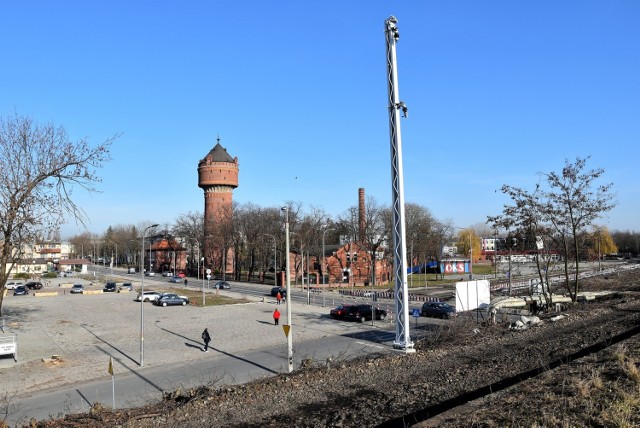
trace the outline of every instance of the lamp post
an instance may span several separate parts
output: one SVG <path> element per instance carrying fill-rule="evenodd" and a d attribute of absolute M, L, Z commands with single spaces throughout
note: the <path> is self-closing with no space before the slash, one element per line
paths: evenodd
<path fill-rule="evenodd" d="M 204 282 L 205 276 L 204 267 L 205 257 L 202 257 L 200 261 L 202 262 L 203 269 L 202 282 L 202 288 L 204 291 Z"/>
<path fill-rule="evenodd" d="M 470 251 L 470 279 L 473 280 L 473 252 L 472 239 L 472 235 L 470 231 L 469 235 Z"/>
<path fill-rule="evenodd" d="M 265 233 L 263 234 L 272 238 L 274 242 L 274 286 L 277 286 L 277 251 L 276 240 L 275 236 L 268 234 Z"/>
<path fill-rule="evenodd" d="M 146 233 L 148 229 L 154 228 L 158 226 L 158 224 L 155 224 L 148 227 L 143 230 L 142 238 L 141 257 L 141 296 L 140 303 L 141 313 L 140 336 L 140 359 L 139 366 L 142 367 L 144 363 L 144 238 Z M 151 249 L 150 252 L 151 255 Z"/>
<path fill-rule="evenodd" d="M 325 229 L 322 234 L 322 282 L 323 308 L 326 305 L 324 289 L 325 282 L 324 280 L 325 276 L 324 271 L 326 266 L 325 247 L 325 236 L 326 232 L 335 230 L 331 228 L 328 229 Z"/>
<path fill-rule="evenodd" d="M 287 336 L 288 358 L 288 370 L 291 374 L 293 370 L 293 343 L 292 338 L 293 334 L 292 327 L 292 320 L 291 305 L 292 297 L 290 293 L 290 259 L 289 255 L 290 251 L 289 244 L 289 224 L 288 207 L 282 207 L 281 210 L 285 215 L 285 237 L 286 245 L 285 249 L 286 261 L 286 291 L 287 323 L 289 330 Z"/>

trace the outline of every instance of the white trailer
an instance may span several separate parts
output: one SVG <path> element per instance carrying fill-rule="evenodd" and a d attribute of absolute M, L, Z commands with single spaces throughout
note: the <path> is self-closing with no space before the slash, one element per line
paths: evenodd
<path fill-rule="evenodd" d="M 0 334 L 0 355 L 12 355 L 16 363 L 17 361 L 17 334 Z"/>

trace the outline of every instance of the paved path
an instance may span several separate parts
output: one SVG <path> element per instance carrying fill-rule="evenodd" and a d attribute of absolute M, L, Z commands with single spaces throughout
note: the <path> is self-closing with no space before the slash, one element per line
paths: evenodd
<path fill-rule="evenodd" d="M 14 296 L 10 293 L 5 297 L 3 308 L 5 332 L 18 334 L 18 360 L 16 364 L 10 356 L 0 357 L 0 396 L 15 400 L 77 384 L 86 384 L 90 381 L 110 379 L 108 372 L 109 357 L 113 358 L 115 375 L 139 372 L 141 304 L 133 300 L 137 293 L 109 293 L 93 295 L 62 293 L 57 283 L 70 281 L 58 278 L 42 291 L 58 290 L 59 294 L 52 297 Z M 281 327 L 273 326 L 272 312 L 276 306 L 274 298 L 266 296 L 271 287 L 257 286 L 265 289 L 264 297 L 245 296 L 251 303 L 206 307 L 192 306 L 158 307 L 148 303 L 144 303 L 144 369 L 163 368 L 167 370 L 180 366 L 194 366 L 203 360 L 225 356 L 237 359 L 258 351 L 281 349 L 281 364 L 272 361 L 268 370 L 286 372 L 286 338 Z M 292 312 L 296 365 L 304 358 L 316 358 L 316 355 L 305 355 L 304 342 L 341 335 L 352 336 L 356 341 L 359 333 L 392 326 L 389 320 L 375 325 L 334 321 L 328 315 L 329 308 L 295 304 Z M 213 352 L 203 353 L 200 335 L 205 326 L 212 336 Z M 286 318 L 285 306 L 281 305 L 281 325 Z M 57 362 L 48 361 L 54 354 L 61 359 Z M 100 289 L 102 284 L 95 284 L 88 289 Z M 231 290 L 220 293 L 239 296 Z M 109 403 L 109 396 L 103 402 Z"/>

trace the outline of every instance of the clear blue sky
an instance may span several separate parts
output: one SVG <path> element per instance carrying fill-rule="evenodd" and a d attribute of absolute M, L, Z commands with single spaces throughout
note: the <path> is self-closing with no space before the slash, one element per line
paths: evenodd
<path fill-rule="evenodd" d="M 405 200 L 427 206 L 440 221 L 450 219 L 460 228 L 475 224 L 500 211 L 505 197 L 494 191 L 505 183 L 530 189 L 538 180 L 537 172 L 560 171 L 565 159 L 592 155 L 589 167 L 606 169 L 605 180 L 615 184 L 617 207 L 600 223 L 617 230 L 639 230 L 640 208 L 640 1 L 567 1 L 295 1 L 3 1 L 0 27 L 3 60 L 0 69 L 0 114 L 18 113 L 65 126 L 74 139 L 87 136 L 96 145 L 115 133 L 123 133 L 112 148 L 113 161 L 104 167 L 100 194 L 76 193 L 76 199 L 90 215 L 89 231 L 101 233 L 110 225 L 146 222 L 171 223 L 183 212 L 203 210 L 203 193 L 197 186 L 197 164 L 215 144 L 218 134 L 225 149 L 240 161 L 240 183 L 233 200 L 277 207 L 288 201 L 300 201 L 305 208 L 319 207 L 336 216 L 357 203 L 358 187 L 387 205 L 391 200 L 384 22 L 391 15 L 397 16 L 400 39 L 397 47 L 400 97 L 408 106 L 410 115 L 402 123 Z M 81 231 L 74 224 L 62 228 L 63 238 Z"/>

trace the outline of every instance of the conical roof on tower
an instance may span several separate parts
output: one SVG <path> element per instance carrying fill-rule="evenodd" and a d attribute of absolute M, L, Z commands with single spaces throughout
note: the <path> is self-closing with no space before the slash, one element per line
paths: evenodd
<path fill-rule="evenodd" d="M 213 162 L 225 162 L 234 163 L 234 159 L 229 155 L 225 148 L 221 146 L 219 137 L 216 146 L 204 157 L 210 157 Z"/>

